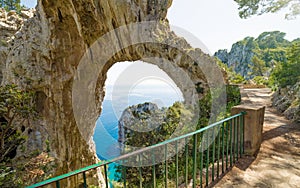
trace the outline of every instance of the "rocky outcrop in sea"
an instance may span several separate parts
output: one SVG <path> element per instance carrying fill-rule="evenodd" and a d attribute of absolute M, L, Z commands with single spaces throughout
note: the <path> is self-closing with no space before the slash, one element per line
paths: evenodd
<path fill-rule="evenodd" d="M 118 139 L 119 143 L 124 144 L 126 140 L 126 135 L 130 135 L 132 131 L 141 132 L 147 132 L 157 128 L 161 126 L 165 119 L 166 115 L 166 108 L 159 109 L 157 105 L 153 103 L 147 102 L 146 103 L 135 105 L 129 107 L 124 110 L 121 117 L 120 116 L 118 127 L 119 125 L 119 134 Z"/>

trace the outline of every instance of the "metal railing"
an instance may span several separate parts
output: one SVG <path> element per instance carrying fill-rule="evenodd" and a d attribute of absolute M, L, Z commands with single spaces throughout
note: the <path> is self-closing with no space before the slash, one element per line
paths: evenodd
<path fill-rule="evenodd" d="M 103 161 L 99 163 L 76 170 L 38 183 L 27 187 L 30 188 L 40 187 L 51 184 L 59 188 L 61 187 L 60 182 L 65 179 L 77 176 L 82 180 L 82 187 L 88 187 L 87 172 L 101 167 L 104 172 L 105 186 L 109 187 L 110 183 L 108 177 L 108 165 L 112 163 L 124 164 L 129 161 L 133 160 L 140 164 L 135 167 L 120 165 L 121 171 L 121 176 L 119 180 L 119 186 L 124 187 L 196 187 L 205 187 L 212 184 L 229 170 L 233 165 L 244 153 L 244 112 L 242 112 L 198 130 L 139 150 L 122 155 L 112 160 Z M 160 153 L 160 158 L 166 160 L 158 164 L 154 163 L 147 167 L 143 167 L 144 160 L 158 158 L 157 151 L 165 151 Z M 170 151 L 174 151 L 174 156 L 167 156 Z M 146 174 L 148 179 L 144 177 Z M 135 181 L 131 180 L 135 177 Z"/>

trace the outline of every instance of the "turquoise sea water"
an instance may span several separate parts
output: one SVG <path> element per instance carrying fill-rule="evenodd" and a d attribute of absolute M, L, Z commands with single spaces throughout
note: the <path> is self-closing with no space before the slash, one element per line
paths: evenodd
<path fill-rule="evenodd" d="M 110 158 L 105 158 L 107 157 L 100 154 L 104 152 L 105 152 L 106 148 L 108 147 L 108 148 L 112 145 L 112 141 L 109 139 L 105 139 L 103 138 L 103 134 L 105 134 L 110 133 L 108 134 L 117 141 L 118 137 L 118 120 L 115 115 L 113 110 L 112 107 L 111 101 L 105 100 L 102 105 L 103 109 L 102 108 L 102 113 L 99 119 L 97 120 L 96 125 L 94 136 L 94 140 L 96 145 L 96 150 L 98 157 L 102 160 L 106 160 L 114 158 L 113 156 Z M 115 164 L 114 163 L 108 166 L 108 173 L 110 181 L 115 179 Z M 103 146 L 107 146 L 107 147 L 103 147 Z"/>
<path fill-rule="evenodd" d="M 122 114 L 122 111 L 129 106 L 139 104 L 146 102 L 152 102 L 156 103 L 160 107 L 168 107 L 172 105 L 176 101 L 182 101 L 182 98 L 176 93 L 169 91 L 165 88 L 156 88 L 156 90 L 152 90 L 151 96 L 147 95 L 140 94 L 138 95 L 134 94 L 126 97 L 126 104 L 121 104 L 123 100 L 117 100 L 113 102 L 108 92 L 102 104 L 102 111 L 100 116 L 97 121 L 93 139 L 94 139 L 96 146 L 96 151 L 99 158 L 103 160 L 107 160 L 112 159 L 119 156 L 120 152 L 118 142 L 118 119 L 117 114 Z M 115 175 L 116 175 L 115 168 L 117 164 L 113 164 L 109 165 L 108 170 L 109 180 L 116 180 Z M 120 106 L 123 109 L 115 109 Z M 112 90 L 108 87 L 108 91 Z M 149 90 L 149 88 L 146 89 Z"/>

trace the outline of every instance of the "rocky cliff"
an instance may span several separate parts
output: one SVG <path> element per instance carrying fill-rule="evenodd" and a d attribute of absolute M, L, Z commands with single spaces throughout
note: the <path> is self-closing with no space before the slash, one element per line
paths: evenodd
<path fill-rule="evenodd" d="M 253 41 L 253 38 L 249 38 L 246 43 L 242 41 L 240 41 L 232 45 L 230 52 L 226 50 L 220 50 L 213 55 L 217 57 L 224 63 L 229 67 L 232 67 L 235 72 L 241 74 L 244 78 L 248 79 L 250 78 L 249 73 L 251 71 L 250 67 L 253 63 L 251 61 L 254 55 L 253 47 L 250 45 L 248 41 Z"/>
<path fill-rule="evenodd" d="M 235 72 L 240 74 L 247 79 L 251 79 L 256 76 L 267 76 L 268 78 L 270 72 L 273 68 L 275 62 L 286 63 L 287 59 L 286 54 L 285 47 L 292 45 L 293 41 L 291 42 L 285 39 L 285 33 L 278 31 L 273 31 L 271 32 L 264 32 L 256 38 L 252 37 L 247 37 L 233 44 L 230 51 L 222 49 L 216 52 L 214 56 L 218 58 L 229 67 L 233 68 Z M 257 62 L 262 61 L 264 65 L 262 66 L 267 69 L 260 74 L 264 75 L 258 75 L 257 71 L 253 70 L 253 66 L 257 66 L 262 63 Z M 256 63 L 254 63 L 255 60 L 253 59 L 254 55 L 256 58 Z"/>
<path fill-rule="evenodd" d="M 286 88 L 280 89 L 274 93 L 272 101 L 273 102 L 273 106 L 281 113 L 282 113 L 289 119 L 293 121 L 300 121 L 300 82 L 299 82 L 293 86 L 290 86 Z"/>
<path fill-rule="evenodd" d="M 119 120 L 119 131 L 118 140 L 121 145 L 126 141 L 126 135 L 130 135 L 130 131 L 146 132 L 150 130 L 157 129 L 155 128 L 160 127 L 165 119 L 166 115 L 166 109 L 159 109 L 157 105 L 153 103 L 143 103 L 145 104 L 140 104 L 128 107 L 123 111 L 122 115 Z"/>
<path fill-rule="evenodd" d="M 15 35 L 20 29 L 23 25 L 25 21 L 26 21 L 34 15 L 34 9 L 26 9 L 22 10 L 20 14 L 18 14 L 14 11 L 7 12 L 2 8 L 0 8 L 0 59 L 0 84 L 3 76 L 2 73 L 3 68 L 4 70 L 6 58 L 10 49 L 9 45 L 11 40 L 15 39 Z"/>
<path fill-rule="evenodd" d="M 195 131 L 195 127 L 188 125 L 191 120 L 193 113 L 188 109 L 186 109 L 184 103 L 180 102 L 175 102 L 172 106 L 159 109 L 156 104 L 147 102 L 145 103 L 131 106 L 125 109 L 119 120 L 119 144 L 120 152 L 124 154 L 130 152 L 160 143 L 167 140 Z M 165 160 L 163 153 L 165 146 L 153 148 L 149 151 L 143 152 L 144 160 L 140 161 L 141 164 L 148 166 L 154 163 L 159 164 Z M 137 166 L 136 160 L 136 156 L 133 156 L 127 160 L 125 164 L 128 166 Z M 176 154 L 175 150 L 169 148 L 168 153 L 170 158 Z M 157 153 L 155 159 L 152 157 L 154 153 Z M 182 143 L 180 149 L 183 149 L 184 144 Z M 150 161 L 148 157 L 152 158 Z"/>
<path fill-rule="evenodd" d="M 199 49 L 194 49 L 182 38 L 176 36 L 170 29 L 166 17 L 167 11 L 173 0 L 105 0 L 101 1 L 85 0 L 72 1 L 68 0 L 38 0 L 35 15 L 27 20 L 19 30 L 7 43 L 8 48 L 1 58 L 2 62 L 3 84 L 14 83 L 20 87 L 35 91 L 37 95 L 35 103 L 39 113 L 39 120 L 32 125 L 30 133 L 39 135 L 40 140 L 32 143 L 40 142 L 44 149 L 48 140 L 50 153 L 56 160 L 55 175 L 59 175 L 97 162 L 92 136 L 95 127 L 95 123 L 101 111 L 101 104 L 104 97 L 104 84 L 108 69 L 116 62 L 142 60 L 156 65 L 165 71 L 174 81 L 183 93 L 186 103 L 192 106 L 197 104 L 199 99 L 207 92 L 210 85 L 216 87 L 224 81 L 214 75 L 221 75 L 219 71 L 211 58 Z M 82 182 L 81 177 L 71 179 L 63 185 L 67 187 L 76 187 Z M 103 178 L 99 175 L 89 181 L 95 184 L 103 183 Z M 134 24 L 146 22 L 145 24 L 135 26 Z"/>

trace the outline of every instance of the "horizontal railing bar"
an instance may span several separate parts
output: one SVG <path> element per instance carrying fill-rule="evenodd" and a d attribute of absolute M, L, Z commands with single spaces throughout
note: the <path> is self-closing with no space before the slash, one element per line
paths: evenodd
<path fill-rule="evenodd" d="M 131 152 L 127 154 L 122 155 L 116 158 L 109 160 L 102 161 L 98 163 L 78 169 L 62 175 L 57 176 L 41 182 L 28 186 L 26 187 L 29 188 L 34 188 L 44 186 L 53 183 L 84 172 L 95 169 L 102 166 L 131 157 L 150 150 L 172 143 L 172 142 L 187 138 L 205 131 L 221 124 L 237 117 L 242 116 L 246 114 L 246 112 L 241 112 L 241 113 L 231 116 L 220 121 L 214 123 L 210 125 L 195 131 L 175 138 L 170 139 L 154 145 Z"/>

